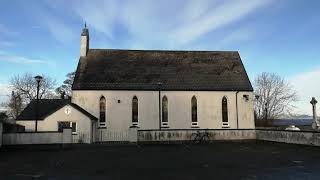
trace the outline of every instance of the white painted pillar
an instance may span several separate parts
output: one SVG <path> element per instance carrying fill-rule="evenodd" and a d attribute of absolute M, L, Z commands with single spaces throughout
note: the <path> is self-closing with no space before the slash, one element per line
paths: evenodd
<path fill-rule="evenodd" d="M 129 137 L 129 142 L 132 143 L 137 143 L 138 141 L 138 127 L 133 126 L 129 128 L 129 133 L 128 131 Z"/>
<path fill-rule="evenodd" d="M 65 128 L 64 130 L 63 128 L 62 140 L 62 144 L 71 144 L 72 142 L 72 129 L 70 128 Z"/>

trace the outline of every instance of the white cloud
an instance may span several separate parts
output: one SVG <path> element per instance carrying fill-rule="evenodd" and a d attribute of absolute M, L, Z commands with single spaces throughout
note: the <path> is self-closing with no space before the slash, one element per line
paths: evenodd
<path fill-rule="evenodd" d="M 298 113 L 302 113 L 312 115 L 312 107 L 310 103 L 311 98 L 314 97 L 319 101 L 318 106 L 317 114 L 320 115 L 320 68 L 318 68 L 311 71 L 298 74 L 292 77 L 290 77 L 290 81 L 298 92 L 299 98 L 299 102 L 296 103 Z"/>
<path fill-rule="evenodd" d="M 11 92 L 11 89 L 9 85 L 7 84 L 1 84 L 0 82 L 0 111 L 5 111 L 6 109 L 7 108 L 3 107 L 3 103 L 7 101 Z"/>
<path fill-rule="evenodd" d="M 6 84 L 0 84 L 0 96 L 6 96 L 10 94 L 11 90 L 10 85 Z"/>

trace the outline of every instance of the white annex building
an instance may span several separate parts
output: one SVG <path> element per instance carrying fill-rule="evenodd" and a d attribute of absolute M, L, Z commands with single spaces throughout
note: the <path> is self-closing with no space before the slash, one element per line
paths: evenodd
<path fill-rule="evenodd" d="M 16 123 L 25 126 L 26 131 L 35 131 L 35 119 L 38 119 L 37 127 L 38 131 L 60 131 L 65 127 L 71 127 L 75 138 L 82 142 L 89 143 L 106 140 L 109 136 L 125 136 L 130 127 L 137 127 L 142 130 L 155 129 L 220 129 L 224 128 L 235 129 L 254 129 L 253 89 L 238 52 L 234 51 L 186 51 L 140 50 L 90 49 L 89 44 L 89 32 L 85 26 L 81 35 L 80 57 L 72 89 L 72 99 L 41 99 L 37 107 L 35 100 L 31 102 L 24 110 L 17 119 Z M 36 115 L 35 108 L 39 109 Z"/>

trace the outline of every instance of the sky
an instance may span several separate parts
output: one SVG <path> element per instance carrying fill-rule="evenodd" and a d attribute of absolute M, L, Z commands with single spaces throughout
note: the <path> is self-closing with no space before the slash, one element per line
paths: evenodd
<path fill-rule="evenodd" d="M 207 50 L 211 51 L 224 50 L 239 51 L 252 83 L 258 74 L 265 72 L 276 73 L 290 82 L 299 95 L 299 101 L 295 103 L 296 113 L 311 114 L 310 97 L 315 97 L 320 100 L 320 10 L 320 0 L 308 0 L 308 4 L 302 0 L 230 0 L 226 1 L 216 0 L 95 0 L 88 1 L 80 0 L 1 0 L 0 13 L 0 102 L 5 100 L 6 95 L 10 94 L 9 81 L 13 75 L 29 72 L 35 74 L 45 74 L 57 80 L 57 85 L 62 83 L 67 73 L 75 71 L 79 58 L 81 31 L 86 21 L 90 34 L 90 48 L 127 49 L 191 50 Z"/>

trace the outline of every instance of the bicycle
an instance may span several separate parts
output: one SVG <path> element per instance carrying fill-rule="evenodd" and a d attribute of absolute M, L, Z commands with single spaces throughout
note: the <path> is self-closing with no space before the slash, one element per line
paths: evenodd
<path fill-rule="evenodd" d="M 191 136 L 191 140 L 192 144 L 201 144 L 208 143 L 210 140 L 210 134 L 207 132 L 203 132 L 197 131 L 196 133 L 192 133 Z"/>

